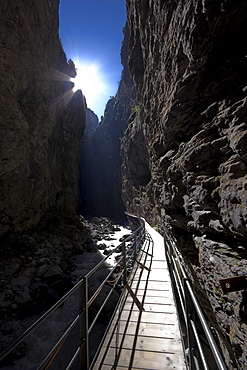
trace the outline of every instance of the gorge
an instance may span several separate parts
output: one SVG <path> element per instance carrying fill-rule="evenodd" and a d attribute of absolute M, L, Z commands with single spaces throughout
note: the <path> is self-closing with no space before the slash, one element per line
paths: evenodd
<path fill-rule="evenodd" d="M 99 125 L 92 112 L 86 111 L 86 103 L 80 91 L 72 95 L 70 78 L 75 75 L 73 64 L 67 61 L 58 37 L 58 12 L 59 0 L 43 0 L 42 5 L 30 0 L 0 2 L 1 32 L 0 36 L 1 122 L 0 232 L 1 238 L 1 252 L 4 256 L 7 241 L 30 232 L 48 217 L 50 223 L 55 219 L 54 214 L 79 219 L 79 211 L 84 217 L 104 216 L 118 222 L 125 220 L 124 211 L 143 216 L 163 234 L 167 230 L 176 241 L 199 300 L 213 328 L 228 369 L 245 369 L 247 365 L 246 349 L 247 333 L 247 301 L 246 290 L 223 294 L 218 279 L 246 275 L 247 259 L 247 169 L 246 79 L 247 49 L 243 41 L 247 26 L 247 1 L 217 0 L 126 0 L 127 20 L 121 54 L 124 69 L 117 94 L 108 102 L 103 119 Z M 79 227 L 85 231 L 85 239 L 77 241 L 83 245 L 91 241 L 86 236 L 88 231 L 79 221 Z M 12 243 L 13 249 L 10 256 L 19 257 L 18 244 Z M 93 128 L 86 126 L 86 112 Z M 27 240 L 23 237 L 21 255 Z M 39 248 L 35 243 L 34 252 Z"/>

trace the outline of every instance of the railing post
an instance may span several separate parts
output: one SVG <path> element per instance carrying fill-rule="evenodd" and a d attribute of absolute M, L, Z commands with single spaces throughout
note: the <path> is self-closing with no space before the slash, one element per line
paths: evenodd
<path fill-rule="evenodd" d="M 137 253 L 138 253 L 139 237 L 139 230 L 137 229 L 134 235 L 134 260 L 136 260 Z"/>
<path fill-rule="evenodd" d="M 191 320 L 195 320 L 195 313 L 193 303 L 190 296 L 187 285 L 189 283 L 189 279 L 188 278 L 184 278 L 184 291 L 185 295 L 186 315 L 186 321 L 188 344 L 189 364 L 189 369 L 192 370 L 196 370 L 198 369 L 197 364 L 197 357 L 198 359 L 197 350 L 197 346 L 196 342 L 191 323 Z"/>
<path fill-rule="evenodd" d="M 123 262 L 123 281 L 125 287 L 127 283 L 127 271 L 126 256 L 126 243 L 125 240 L 122 244 L 122 248 Z"/>
<path fill-rule="evenodd" d="M 79 301 L 80 313 L 82 313 L 80 320 L 80 344 L 81 348 L 80 353 L 80 370 L 87 370 L 89 367 L 89 348 L 88 327 L 88 281 L 87 277 L 84 277 L 82 283 L 80 287 Z"/>

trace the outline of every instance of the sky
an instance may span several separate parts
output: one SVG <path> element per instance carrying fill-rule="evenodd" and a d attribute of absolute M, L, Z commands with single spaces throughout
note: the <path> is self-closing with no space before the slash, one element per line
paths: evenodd
<path fill-rule="evenodd" d="M 60 27 L 59 32 L 63 47 L 68 60 L 72 59 L 77 69 L 77 78 L 74 80 L 75 84 L 75 89 L 80 87 L 85 96 L 88 107 L 96 113 L 99 118 L 104 114 L 105 105 L 111 96 L 115 96 L 121 76 L 122 67 L 120 59 L 120 51 L 123 38 L 122 30 L 125 24 L 126 19 L 125 0 L 60 0 Z"/>

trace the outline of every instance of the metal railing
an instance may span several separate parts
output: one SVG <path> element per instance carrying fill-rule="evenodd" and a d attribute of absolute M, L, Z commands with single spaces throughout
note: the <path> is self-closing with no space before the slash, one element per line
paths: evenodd
<path fill-rule="evenodd" d="M 169 234 L 165 230 L 165 247 L 168 264 L 173 285 L 173 289 L 176 300 L 178 310 L 180 319 L 181 329 L 183 333 L 184 346 L 186 351 L 189 370 L 228 370 L 225 364 L 203 312 L 193 290 L 192 285 L 183 267 L 183 259 L 176 246 L 175 242 Z"/>
<path fill-rule="evenodd" d="M 86 370 L 91 369 L 95 359 L 96 353 L 93 359 L 90 359 L 89 352 L 90 348 L 89 341 L 89 337 L 92 330 L 99 318 L 114 289 L 120 285 L 124 291 L 128 276 L 145 237 L 145 223 L 140 219 L 140 227 L 131 234 L 119 245 L 115 248 L 104 258 L 85 276 L 80 279 L 78 283 L 55 304 L 47 311 L 32 325 L 27 329 L 11 344 L 0 354 L 0 366 L 2 361 L 8 355 L 21 343 L 56 310 L 74 293 L 78 292 L 79 308 L 79 312 L 50 351 L 46 356 L 36 370 L 47 370 L 53 362 L 67 339 L 74 328 L 79 324 L 80 332 L 80 337 L 78 345 L 67 365 L 66 363 L 64 369 L 68 370 L 71 369 L 76 360 L 80 357 L 80 370 Z M 117 251 L 118 253 L 121 249 L 121 254 L 116 263 L 107 271 L 107 275 L 89 299 L 88 295 L 89 284 L 88 281 L 90 277 L 107 263 L 107 260 Z M 89 308 L 95 300 L 100 294 L 106 283 L 112 287 L 108 293 L 101 306 L 91 321 L 89 323 Z"/>
<path fill-rule="evenodd" d="M 111 367 L 111 369 L 117 369 L 119 365 L 119 361 L 124 350 L 125 339 L 131 324 L 131 320 L 133 309 L 138 308 L 138 317 L 134 333 L 132 348 L 129 353 L 129 357 L 125 360 L 125 368 L 132 369 L 136 348 L 141 319 L 142 312 L 145 311 L 144 304 L 148 282 L 148 278 L 151 271 L 154 243 L 149 233 L 145 230 L 145 237 L 142 244 L 130 274 L 126 280 L 126 288 L 122 294 L 113 316 L 113 322 L 109 323 L 108 330 L 104 333 L 106 334 L 102 340 L 103 347 L 103 351 L 98 350 L 99 358 L 95 368 L 98 370 L 105 368 L 105 361 L 109 355 L 109 350 L 111 353 L 112 346 L 115 346 L 114 354 L 110 353 L 111 360 L 114 359 L 114 363 Z M 131 297 L 129 301 L 130 306 L 127 311 L 127 315 L 124 320 L 122 318 L 127 300 Z M 145 285 L 141 289 L 142 293 L 139 291 L 141 283 L 145 282 Z M 115 336 L 115 343 L 113 343 L 113 339 Z M 136 217 L 136 216 L 128 214 L 129 216 Z M 119 330 L 121 322 L 121 331 Z M 144 270 L 148 275 L 144 274 Z M 96 355 L 94 359 L 98 359 Z"/>

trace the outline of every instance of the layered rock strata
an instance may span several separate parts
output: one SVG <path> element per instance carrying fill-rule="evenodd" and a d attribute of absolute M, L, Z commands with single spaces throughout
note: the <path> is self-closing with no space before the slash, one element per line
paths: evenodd
<path fill-rule="evenodd" d="M 11 1 L 3 0 L 0 5 L 0 45 L 1 49 L 0 62 L 0 80 L 1 84 L 0 113 L 0 133 L 1 137 L 0 158 L 0 236 L 7 232 L 25 230 L 37 224 L 47 211 L 52 208 L 56 208 L 65 213 L 73 213 L 78 208 L 79 194 L 79 142 L 85 123 L 85 102 L 81 92 L 73 93 L 70 77 L 76 76 L 73 63 L 67 63 L 66 57 L 61 46 L 58 34 L 58 0 L 45 0 L 41 2 L 29 0 L 15 0 Z"/>
<path fill-rule="evenodd" d="M 246 45 L 240 42 L 247 30 L 247 5 L 245 1 L 235 2 L 230 0 L 219 2 L 214 0 L 206 1 L 145 1 L 127 0 L 128 21 L 130 30 L 129 55 L 129 66 L 137 91 L 136 116 L 129 125 L 122 144 L 123 166 L 123 198 L 128 211 L 143 215 L 154 225 L 158 225 L 160 230 L 169 229 L 185 259 L 188 272 L 194 283 L 194 287 L 211 323 L 215 327 L 228 369 L 243 369 L 247 367 L 246 349 L 247 333 L 247 304 L 245 292 L 241 291 L 223 295 L 218 279 L 247 273 L 247 259 L 247 175 L 246 74 L 247 54 Z"/>

